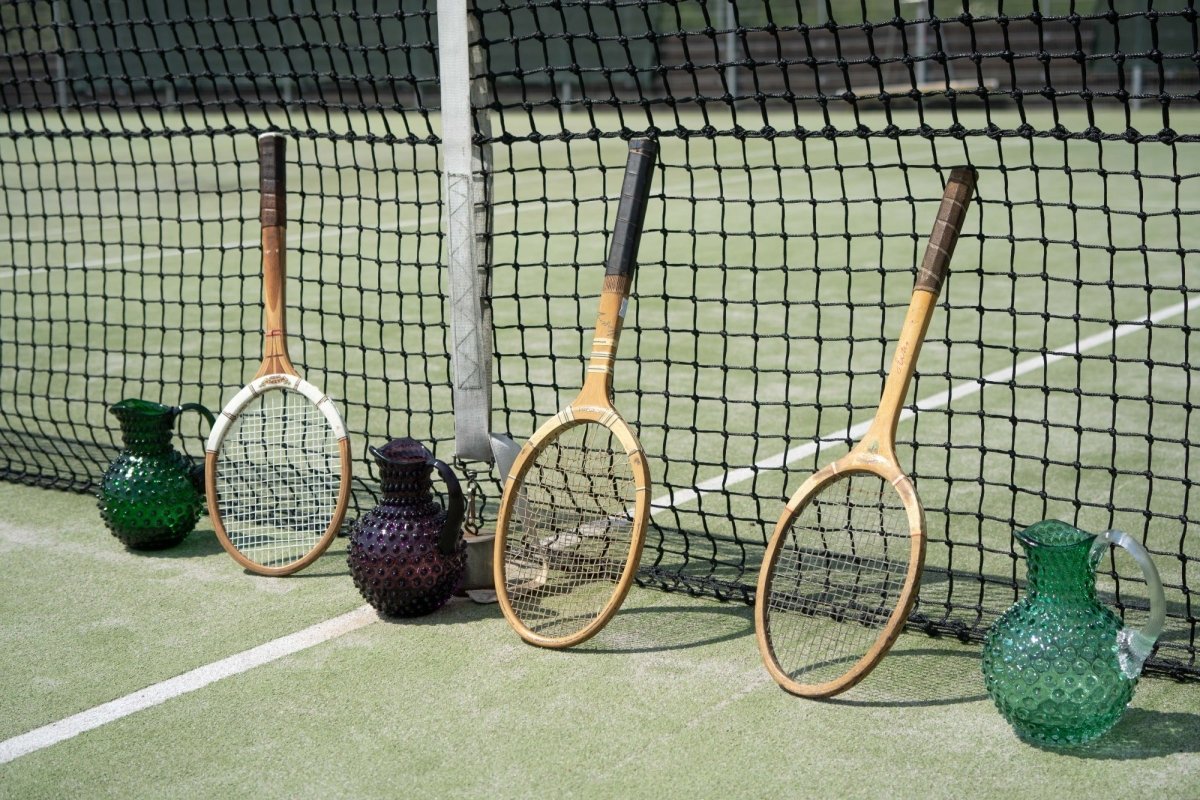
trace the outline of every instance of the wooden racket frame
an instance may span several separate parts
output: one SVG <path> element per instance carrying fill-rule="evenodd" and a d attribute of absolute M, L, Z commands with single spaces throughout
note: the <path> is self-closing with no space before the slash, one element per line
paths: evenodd
<path fill-rule="evenodd" d="M 576 399 L 541 426 L 521 449 L 508 475 L 498 515 L 493 557 L 493 577 L 498 601 L 505 617 L 516 632 L 528 643 L 554 649 L 567 648 L 586 641 L 603 628 L 620 607 L 631 586 L 639 564 L 649 518 L 651 481 L 645 453 L 636 434 L 611 402 L 614 364 L 628 299 L 634 278 L 637 251 L 645 208 L 645 193 L 652 173 L 647 173 L 639 207 L 628 210 L 638 216 L 633 236 L 624 241 L 613 241 L 603 286 L 584 385 Z M 631 523 L 629 555 L 610 599 L 595 619 L 579 631 L 564 637 L 547 637 L 529 629 L 514 610 L 507 588 L 505 556 L 509 528 L 516 503 L 516 487 L 523 485 L 525 476 L 548 444 L 570 428 L 591 423 L 605 426 L 621 444 L 630 463 L 636 494 Z M 657 158 L 657 142 L 644 139 L 631 142 L 626 173 L 626 188 L 636 167 L 634 159 L 648 159 L 651 170 Z M 626 192 L 623 188 L 620 214 L 624 211 Z"/>
<path fill-rule="evenodd" d="M 975 186 L 976 174 L 972 167 L 960 167 L 951 171 L 923 260 L 917 272 L 913 292 L 876 414 L 867 432 L 847 454 L 816 472 L 792 495 L 774 529 L 759 572 L 755 606 L 756 640 L 767 671 L 782 688 L 796 695 L 822 699 L 842 692 L 859 683 L 888 652 L 904 627 L 916 599 L 925 556 L 926 528 L 924 510 L 912 481 L 901 467 L 895 453 L 896 429 L 915 367 Z M 905 509 L 910 533 L 909 565 L 897 604 L 872 646 L 847 672 L 835 679 L 815 684 L 800 683 L 787 674 L 777 661 L 768 636 L 768 601 L 775 564 L 783 551 L 792 524 L 824 487 L 836 480 L 848 478 L 855 474 L 872 474 L 893 485 Z"/>
<path fill-rule="evenodd" d="M 285 290 L 286 286 L 286 138 L 280 133 L 264 133 L 258 139 L 260 174 L 260 213 L 263 261 L 264 355 L 254 379 L 223 409 L 206 447 L 205 482 L 207 506 L 218 540 L 235 561 L 252 572 L 268 576 L 285 576 L 303 569 L 322 555 L 339 531 L 348 506 L 351 486 L 351 452 L 345 427 L 327 395 L 302 378 L 291 362 L 287 347 Z M 280 567 L 263 566 L 244 556 L 230 539 L 220 514 L 216 485 L 218 452 L 226 430 L 248 401 L 265 391 L 298 391 L 320 407 L 339 435 L 340 483 L 337 504 L 329 525 L 312 549 L 299 560 Z"/>

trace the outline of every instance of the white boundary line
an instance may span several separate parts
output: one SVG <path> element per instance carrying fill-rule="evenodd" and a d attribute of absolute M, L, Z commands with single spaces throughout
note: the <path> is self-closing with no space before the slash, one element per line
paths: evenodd
<path fill-rule="evenodd" d="M 0 280 L 13 279 L 17 277 L 38 274 L 61 269 L 69 271 L 80 269 L 92 269 L 138 262 L 164 261 L 214 250 L 243 250 L 261 247 L 261 240 L 256 238 L 233 241 L 225 241 L 215 246 L 210 245 L 183 248 L 171 245 L 123 243 L 112 245 L 139 251 L 127 256 L 102 258 L 51 266 L 35 267 L 15 267 L 0 271 Z M 290 236 L 286 240 L 292 245 L 309 241 L 343 236 L 347 230 L 340 225 L 322 226 L 325 230 Z M 424 221 L 423 215 L 414 222 L 396 225 L 395 231 L 405 231 Z"/>
<path fill-rule="evenodd" d="M 35 751 L 51 746 L 108 723 L 206 686 L 224 678 L 241 673 L 333 639 L 377 621 L 379 616 L 371 606 L 365 605 L 353 611 L 191 671 L 7 740 L 0 743 L 0 765 Z"/>
<path fill-rule="evenodd" d="M 997 370 L 969 383 L 964 383 L 950 390 L 929 396 L 902 410 L 897 421 L 902 422 L 914 416 L 916 409 L 925 410 L 946 406 L 952 401 L 982 392 L 987 386 L 1002 383 L 1029 372 L 1045 368 L 1058 361 L 1135 333 L 1147 330 L 1151 325 L 1200 307 L 1200 295 L 1131 322 L 1127 322 L 1023 361 L 1012 367 Z M 873 420 L 867 420 L 756 462 L 753 466 L 733 470 L 699 483 L 693 488 L 669 493 L 651 501 L 651 514 L 655 515 L 700 498 L 705 495 L 752 479 L 761 471 L 778 469 L 810 456 L 824 445 L 844 445 L 847 439 L 856 440 L 866 433 Z"/>
<path fill-rule="evenodd" d="M 37 267 L 11 267 L 0 269 L 0 280 L 9 280 L 59 270 L 93 269 L 142 261 L 165 260 L 213 250 L 213 245 L 183 248 L 178 246 L 147 243 L 114 243 L 110 246 L 137 249 L 131 256 L 110 257 Z M 425 208 L 413 219 L 402 221 L 398 218 L 385 229 L 380 222 L 382 232 L 402 232 L 417 229 L 423 224 L 440 222 L 441 211 L 439 206 Z M 299 235 L 294 233 L 287 238 L 289 244 L 340 237 L 346 234 L 347 228 L 336 222 L 326 223 L 322 221 L 312 223 L 305 221 L 303 225 L 318 224 L 323 230 Z M 216 250 L 230 250 L 257 248 L 262 244 L 258 237 L 236 241 L 227 241 L 215 246 Z M 533 207 L 528 213 L 548 212 L 556 208 L 575 205 L 576 201 L 569 199 L 556 199 Z M 514 216 L 517 212 L 517 198 L 507 198 L 499 201 L 502 205 L 492 213 L 503 216 Z M 719 184 L 715 179 L 696 183 L 689 191 L 699 188 L 718 188 Z M 418 198 L 405 197 L 394 202 L 417 202 Z M 603 203 L 604 197 L 596 197 L 584 202 Z M 290 227 L 300 227 L 301 223 L 294 220 Z M 247 219 L 245 224 L 252 224 L 253 220 Z M 87 246 L 91 243 L 71 243 Z M 535 198 L 523 199 L 532 202 Z M 234 220 L 223 220 L 228 223 Z"/>

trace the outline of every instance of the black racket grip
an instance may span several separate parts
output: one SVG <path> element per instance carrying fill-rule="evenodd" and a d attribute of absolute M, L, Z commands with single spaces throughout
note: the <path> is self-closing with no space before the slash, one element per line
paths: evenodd
<path fill-rule="evenodd" d="M 606 267 L 606 276 L 631 276 L 636 266 L 636 258 L 648 203 L 649 190 L 657 161 L 658 145 L 656 140 L 642 138 L 631 141 L 614 231 Z"/>
<path fill-rule="evenodd" d="M 965 217 L 967 209 L 974 193 L 977 175 L 974 167 L 956 167 L 950 174 L 922 263 L 918 271 L 914 288 L 938 294 L 947 272 Z"/>
<path fill-rule="evenodd" d="M 258 139 L 260 178 L 260 219 L 262 227 L 282 226 L 286 224 L 286 138 L 281 134 L 272 132 L 263 134 Z"/>

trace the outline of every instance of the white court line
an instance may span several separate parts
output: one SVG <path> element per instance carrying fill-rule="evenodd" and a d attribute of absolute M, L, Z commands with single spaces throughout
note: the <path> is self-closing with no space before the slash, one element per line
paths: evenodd
<path fill-rule="evenodd" d="M 372 607 L 365 605 L 354 611 L 189 672 L 0 743 L 0 764 L 71 738 L 87 731 L 245 671 L 330 640 L 377 621 L 378 615 Z M 981 392 L 984 388 L 1048 366 L 1055 362 L 1146 329 L 1150 325 L 1171 318 L 1200 306 L 1199 296 L 1139 319 L 1093 335 L 1022 362 L 1013 367 L 995 371 L 977 380 L 917 401 L 915 408 L 928 409 L 942 406 L 953 400 Z M 691 489 L 672 493 L 651 501 L 653 515 L 706 494 L 751 479 L 759 470 L 776 469 L 813 454 L 821 444 L 844 444 L 845 438 L 858 438 L 870 427 L 867 421 L 757 462 L 754 467 L 734 470 L 699 484 Z M 913 408 L 905 408 L 899 419 L 908 419 L 914 415 Z"/>
<path fill-rule="evenodd" d="M 186 673 L 10 739 L 0 742 L 0 765 L 30 753 L 53 745 L 108 723 L 204 687 L 221 679 L 235 675 L 331 640 L 377 621 L 379 616 L 371 606 L 365 605 L 358 609 Z"/>
<path fill-rule="evenodd" d="M 1141 331 L 1146 331 L 1148 326 L 1200 307 L 1200 295 L 1135 320 L 1095 334 L 1078 341 L 1032 357 L 1013 366 L 992 372 L 975 381 L 963 383 L 949 391 L 941 392 L 919 400 L 911 407 L 904 408 L 897 421 L 902 422 L 914 416 L 915 409 L 926 410 L 946 406 L 952 401 L 980 393 L 988 386 L 1007 381 L 1032 371 L 1045 368 L 1058 361 Z M 693 488 L 669 493 L 651 501 L 651 514 L 656 515 L 709 494 L 752 479 L 761 471 L 776 470 L 812 455 L 823 445 L 844 445 L 847 439 L 856 440 L 866 433 L 873 420 L 868 420 L 756 462 L 752 467 L 735 469 L 699 483 Z"/>
<path fill-rule="evenodd" d="M 212 250 L 212 246 L 184 248 L 150 244 L 121 244 L 116 246 L 145 249 L 130 256 L 103 258 L 70 263 L 61 266 L 27 267 L 0 269 L 0 281 L 44 273 L 54 269 L 93 269 L 141 261 L 162 260 Z M 434 206 L 427 206 L 416 218 L 403 223 L 398 219 L 390 221 L 387 230 L 399 232 L 411 230 L 440 218 L 440 211 Z M 315 223 L 322 225 L 322 232 L 311 232 L 300 236 L 290 235 L 286 241 L 291 244 L 344 236 L 347 230 L 338 223 Z M 522 200 L 505 200 L 501 207 L 493 210 L 493 216 L 514 216 L 521 202 L 532 202 L 533 198 Z M 220 243 L 217 248 L 227 250 L 246 249 L 262 245 L 259 237 L 247 240 Z M 576 205 L 572 199 L 550 200 L 535 208 L 550 211 L 559 207 Z M 699 182 L 693 188 L 717 188 L 719 184 L 715 179 L 703 183 Z M 395 202 L 416 202 L 417 198 L 397 198 Z M 603 198 L 598 197 L 588 202 L 602 202 Z M 380 230 L 384 229 L 380 221 Z"/>
<path fill-rule="evenodd" d="M 0 272 L 0 280 L 47 272 L 53 269 L 92 269 L 141 261 L 164 260 L 214 250 L 213 246 L 183 248 L 153 244 L 113 244 L 125 248 L 137 248 L 145 251 L 122 257 L 110 257 L 66 264 L 61 266 L 28 268 L 10 268 Z M 292 235 L 287 237 L 287 242 L 293 245 L 310 241 L 343 236 L 347 230 L 340 225 L 332 223 L 328 226 L 322 225 L 321 232 L 310 232 L 303 235 Z M 222 242 L 215 248 L 225 250 L 245 249 L 261 247 L 261 238 L 256 238 Z M 426 214 L 422 213 L 416 220 L 401 225 L 397 219 L 394 229 L 390 226 L 387 230 L 406 231 L 426 221 Z"/>
<path fill-rule="evenodd" d="M 181 258 L 187 255 L 200 253 L 213 250 L 213 246 L 184 248 L 154 244 L 139 244 L 119 244 L 121 248 L 136 248 L 144 251 L 121 257 L 110 257 L 66 264 L 62 266 L 27 268 L 11 268 L 0 272 L 0 280 L 48 272 L 52 269 L 74 270 L 79 269 L 92 269 L 137 262 L 165 261 L 171 258 Z M 288 243 L 293 245 L 311 240 L 344 235 L 345 231 L 341 226 L 336 226 L 319 233 L 312 232 L 299 236 L 292 235 L 287 238 Z M 222 250 L 237 250 L 261 247 L 261 238 L 257 238 L 223 242 L 215 247 Z M 402 232 L 412 225 L 400 225 L 395 229 Z M 418 218 L 417 225 L 424 220 Z"/>

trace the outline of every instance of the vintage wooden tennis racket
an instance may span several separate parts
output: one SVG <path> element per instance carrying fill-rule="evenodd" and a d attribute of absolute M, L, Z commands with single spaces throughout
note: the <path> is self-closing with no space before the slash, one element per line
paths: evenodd
<path fill-rule="evenodd" d="M 299 376 L 288 355 L 285 316 L 286 149 L 284 136 L 270 132 L 259 137 L 264 313 L 264 357 L 256 376 L 224 407 L 207 441 L 205 476 L 208 508 L 219 540 L 233 558 L 249 570 L 263 575 L 286 575 L 301 569 L 317 559 L 337 534 L 350 497 L 351 455 L 345 426 L 332 400 L 322 391 Z"/>
<path fill-rule="evenodd" d="M 975 172 L 969 168 L 957 168 L 951 172 L 922 264 L 917 273 L 914 290 L 876 415 L 866 434 L 849 453 L 813 474 L 790 499 L 770 539 L 758 580 L 755 611 L 757 641 L 768 671 L 784 689 L 804 697 L 827 697 L 849 689 L 869 673 L 890 648 L 903 627 L 915 600 L 925 553 L 925 515 L 914 486 L 897 461 L 894 450 L 896 428 L 915 366 L 975 185 Z"/>
<path fill-rule="evenodd" d="M 631 584 L 638 565 L 649 514 L 649 471 L 637 435 L 613 406 L 611 399 L 614 362 L 631 285 L 657 152 L 657 142 L 643 139 L 631 142 L 584 386 L 573 402 L 539 429 L 522 449 L 509 472 L 499 512 L 494 557 L 494 576 L 499 602 L 508 621 L 526 642 L 559 649 L 583 642 L 601 629 L 618 609 Z"/>

